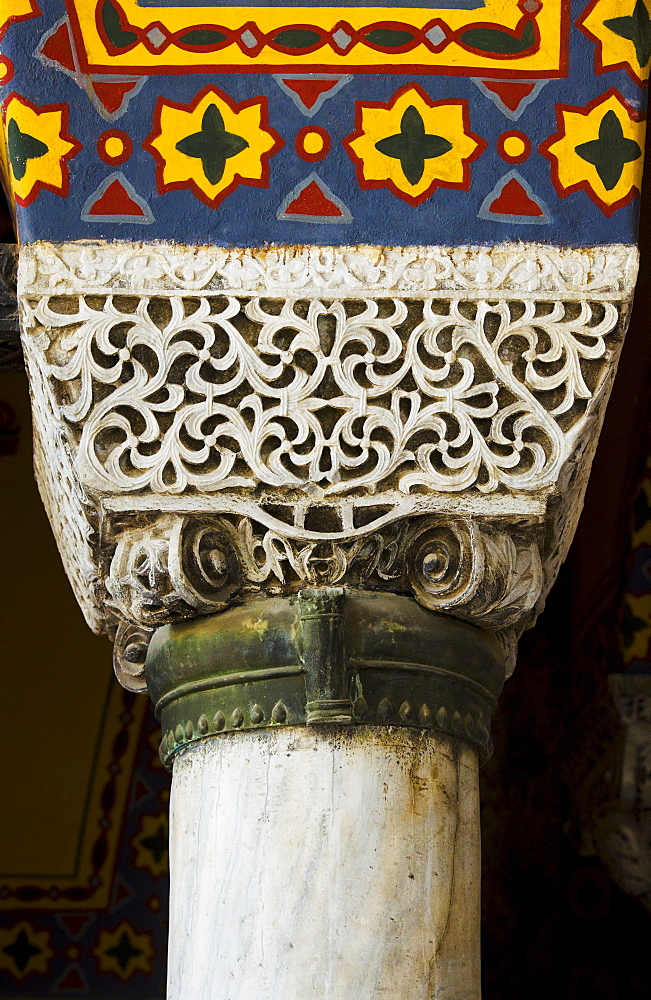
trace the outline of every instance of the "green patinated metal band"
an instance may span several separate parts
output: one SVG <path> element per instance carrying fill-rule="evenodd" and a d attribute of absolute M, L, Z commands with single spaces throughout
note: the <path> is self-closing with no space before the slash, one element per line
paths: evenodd
<path fill-rule="evenodd" d="M 503 651 L 494 634 L 445 615 L 427 611 L 410 598 L 397 595 L 324 588 L 303 592 L 295 599 L 271 598 L 258 600 L 213 616 L 160 628 L 152 639 L 146 664 L 147 684 L 163 729 L 161 756 L 167 766 L 188 744 L 224 733 L 284 725 L 383 725 L 419 727 L 459 736 L 477 747 L 483 760 L 491 754 L 490 721 L 504 678 Z"/>

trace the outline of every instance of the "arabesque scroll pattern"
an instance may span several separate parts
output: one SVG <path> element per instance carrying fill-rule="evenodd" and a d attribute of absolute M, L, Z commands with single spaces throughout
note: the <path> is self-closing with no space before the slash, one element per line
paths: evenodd
<path fill-rule="evenodd" d="M 28 308 L 28 325 L 48 332 L 45 366 L 65 421 L 78 432 L 77 468 L 86 487 L 96 491 L 180 493 L 193 488 L 207 493 L 225 489 L 288 488 L 322 496 L 340 496 L 361 490 L 458 492 L 474 488 L 488 494 L 500 488 L 527 491 L 547 489 L 554 483 L 565 456 L 565 437 L 581 418 L 597 382 L 586 363 L 605 362 L 607 337 L 617 324 L 618 312 L 611 302 L 457 301 L 247 299 L 226 296 L 193 298 L 106 297 L 102 302 L 80 296 L 74 311 L 44 297 Z"/>

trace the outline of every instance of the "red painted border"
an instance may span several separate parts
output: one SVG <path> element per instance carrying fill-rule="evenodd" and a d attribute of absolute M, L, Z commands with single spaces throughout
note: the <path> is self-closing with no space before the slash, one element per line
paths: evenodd
<path fill-rule="evenodd" d="M 633 81 L 640 86 L 644 87 L 648 87 L 648 77 L 645 81 L 637 75 L 630 63 L 624 61 L 614 64 L 605 64 L 602 59 L 603 51 L 603 41 L 593 34 L 585 25 L 585 20 L 592 12 L 596 7 L 600 0 L 591 0 L 591 2 L 581 15 L 575 22 L 575 26 L 591 41 L 596 44 L 594 62 L 595 75 L 599 76 L 612 71 L 620 70 L 625 70 Z"/>
<path fill-rule="evenodd" d="M 193 66 L 165 66 L 146 67 L 137 65 L 121 66 L 90 63 L 87 57 L 73 0 L 65 0 L 74 41 L 81 70 L 85 73 L 156 76 L 161 75 L 184 75 L 206 73 L 234 74 L 245 73 L 349 73 L 359 75 L 375 74 L 476 77 L 488 79 L 553 79 L 567 77 L 569 66 L 569 38 L 571 27 L 570 7 L 572 0 L 562 0 L 561 23 L 561 50 L 558 70 L 530 71 L 520 69 L 444 66 L 379 64 L 370 66 L 364 65 L 317 63 L 306 64 L 297 62 L 281 65 L 253 62 L 245 67 L 240 64 L 209 64 Z M 252 60 L 256 59 L 261 47 L 250 50 Z M 430 28 L 434 21 L 424 27 Z"/>
<path fill-rule="evenodd" d="M 43 181 L 37 181 L 29 195 L 24 199 L 12 192 L 12 196 L 17 204 L 23 207 L 27 207 L 34 202 L 42 190 L 47 190 L 62 197 L 67 197 L 69 192 L 69 173 L 66 163 L 75 156 L 84 148 L 82 143 L 68 133 L 69 117 L 69 109 L 66 103 L 39 106 L 35 105 L 26 98 L 13 90 L 5 99 L 2 106 L 2 116 L 4 124 L 9 103 L 15 99 L 24 106 L 28 107 L 37 114 L 56 111 L 62 111 L 60 138 L 72 144 L 72 148 L 61 157 L 62 167 L 62 183 L 60 188 Z"/>
<path fill-rule="evenodd" d="M 551 165 L 551 179 L 559 198 L 565 198 L 569 195 L 582 189 L 606 217 L 611 217 L 615 212 L 629 204 L 636 196 L 640 197 L 640 189 L 634 185 L 628 195 L 609 206 L 599 198 L 586 180 L 582 181 L 565 188 L 561 185 L 558 172 L 558 157 L 549 150 L 552 144 L 566 136 L 562 114 L 565 111 L 581 114 L 585 117 L 598 106 L 611 96 L 615 96 L 626 110 L 633 121 L 646 121 L 646 115 L 638 112 L 631 106 L 616 88 L 612 87 L 606 92 L 596 98 L 584 107 L 560 104 L 556 105 L 557 126 L 558 130 L 538 146 L 539 152 L 549 160 Z"/>
<path fill-rule="evenodd" d="M 132 154 L 133 150 L 133 144 L 129 135 L 124 131 L 117 129 L 104 131 L 98 138 L 96 146 L 98 155 L 103 162 L 109 165 L 120 165 L 126 162 Z M 124 151 L 116 157 L 111 157 L 106 151 L 106 141 L 111 138 L 117 138 L 124 143 Z"/>
<path fill-rule="evenodd" d="M 295 148 L 296 152 L 301 159 L 307 162 L 318 162 L 324 159 L 331 152 L 332 142 L 330 134 L 323 128 L 319 126 L 312 126 L 308 125 L 300 129 L 295 138 Z M 307 135 L 313 133 L 317 133 L 322 139 L 324 144 L 322 148 L 319 152 L 310 154 L 305 149 L 304 144 L 304 140 Z"/>
<path fill-rule="evenodd" d="M 518 130 L 511 130 L 503 132 L 498 138 L 497 143 L 498 155 L 506 162 L 514 164 L 519 164 L 525 162 L 531 154 L 532 150 L 532 143 L 528 136 L 524 133 Z M 525 145 L 525 150 L 518 156 L 514 156 L 507 154 L 504 148 L 504 144 L 505 140 L 512 137 L 518 138 L 523 141 Z"/>
<path fill-rule="evenodd" d="M 151 154 L 156 163 L 156 179 L 158 192 L 162 194 L 172 190 L 189 190 L 201 201 L 209 207 L 215 209 L 222 201 L 241 185 L 263 188 L 268 188 L 270 174 L 269 159 L 282 149 L 285 143 L 281 136 L 269 126 L 267 97 L 255 97 L 243 102 L 236 102 L 218 88 L 209 84 L 198 93 L 190 104 L 181 104 L 159 97 L 155 105 L 152 130 L 142 144 L 143 148 Z M 260 180 L 243 178 L 237 173 L 229 186 L 212 199 L 207 196 L 192 179 L 169 183 L 163 182 L 163 173 L 165 162 L 156 149 L 150 144 L 161 135 L 160 120 L 161 109 L 163 105 L 185 112 L 194 111 L 207 93 L 212 93 L 224 101 L 233 112 L 238 112 L 252 106 L 261 106 L 260 126 L 274 138 L 274 146 L 261 156 L 262 174 Z"/>
<path fill-rule="evenodd" d="M 444 99 L 432 102 L 427 93 L 417 84 L 413 82 L 403 86 L 393 94 L 389 102 L 356 101 L 355 131 L 341 141 L 355 166 L 358 183 L 363 190 L 388 189 L 397 197 L 413 206 L 417 206 L 429 198 L 438 187 L 469 191 L 471 179 L 470 165 L 487 149 L 488 143 L 482 138 L 470 130 L 470 119 L 467 99 Z M 463 110 L 463 123 L 466 134 L 477 142 L 477 147 L 471 155 L 463 159 L 463 180 L 459 182 L 448 182 L 437 179 L 419 196 L 411 196 L 399 190 L 392 180 L 370 181 L 365 179 L 363 173 L 363 162 L 351 148 L 351 142 L 363 134 L 362 123 L 362 109 L 369 108 L 391 110 L 399 98 L 409 90 L 415 90 L 429 107 L 460 105 Z"/>

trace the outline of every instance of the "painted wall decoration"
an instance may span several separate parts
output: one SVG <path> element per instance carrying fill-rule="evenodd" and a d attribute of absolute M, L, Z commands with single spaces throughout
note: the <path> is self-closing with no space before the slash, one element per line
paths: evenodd
<path fill-rule="evenodd" d="M 158 726 L 148 706 L 112 682 L 105 729 L 99 736 L 99 765 L 91 783 L 90 808 L 83 825 L 90 831 L 101 831 L 90 856 L 97 863 L 94 879 L 84 881 L 84 871 L 74 884 L 63 885 L 52 879 L 2 878 L 0 889 L 0 994 L 6 996 L 45 997 L 97 996 L 130 999 L 137 997 L 156 998 L 165 996 L 168 895 L 168 818 L 169 778 L 158 757 Z M 112 768 L 114 790 L 101 773 L 102 765 L 123 750 L 121 762 Z M 93 815 L 95 790 L 104 809 Z"/>
<path fill-rule="evenodd" d="M 174 239 L 223 245 L 307 244 L 458 245 L 519 239 L 576 246 L 635 241 L 644 144 L 646 91 L 651 55 L 651 0 L 440 0 L 431 8 L 410 0 L 316 4 L 257 6 L 252 1 L 201 0 L 0 0 L 0 94 L 4 137 L 0 167 L 15 208 L 21 240 L 120 239 Z"/>

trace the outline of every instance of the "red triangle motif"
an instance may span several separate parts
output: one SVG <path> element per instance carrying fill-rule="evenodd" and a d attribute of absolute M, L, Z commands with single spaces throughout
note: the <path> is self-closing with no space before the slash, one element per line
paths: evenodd
<path fill-rule="evenodd" d="M 144 782 L 138 775 L 136 777 L 132 794 L 132 802 L 135 804 L 146 798 L 151 794 L 150 790 Z"/>
<path fill-rule="evenodd" d="M 64 975 L 58 983 L 57 986 L 57 990 L 86 990 L 86 984 L 82 978 L 78 969 L 72 966 Z"/>
<path fill-rule="evenodd" d="M 137 80 L 129 81 L 93 81 L 92 85 L 94 93 L 98 100 L 109 114 L 115 114 L 120 108 L 126 95 L 132 91 L 137 85 Z"/>
<path fill-rule="evenodd" d="M 69 932 L 71 937 L 75 938 L 79 937 L 85 928 L 94 918 L 86 915 L 74 914 L 64 914 L 59 917 L 60 924 Z"/>
<path fill-rule="evenodd" d="M 515 113 L 523 100 L 530 95 L 536 86 L 536 82 L 504 81 L 481 80 L 485 88 L 495 94 L 499 99 L 511 112 Z"/>
<path fill-rule="evenodd" d="M 338 79 L 304 79 L 282 78 L 282 83 L 296 94 L 301 102 L 308 111 L 312 109 L 321 95 L 326 93 L 336 86 L 339 81 Z"/>
<path fill-rule="evenodd" d="M 338 205 L 328 198 L 317 182 L 313 180 L 301 190 L 297 196 L 288 204 L 284 211 L 285 215 L 295 215 L 336 218 L 342 217 L 344 213 Z"/>
<path fill-rule="evenodd" d="M 60 25 L 58 29 L 46 39 L 44 44 L 41 49 L 41 54 L 53 62 L 57 63 L 70 72 L 75 72 L 76 68 L 74 54 L 72 48 L 68 27 L 66 21 Z"/>
<path fill-rule="evenodd" d="M 101 196 L 86 210 L 88 215 L 93 216 L 137 216 L 141 218 L 145 218 L 145 213 L 142 207 L 128 193 L 117 177 L 109 185 Z"/>
<path fill-rule="evenodd" d="M 111 903 L 111 909 L 115 909 L 126 900 L 132 898 L 133 894 L 131 890 L 124 880 L 118 875 L 116 875 Z"/>
<path fill-rule="evenodd" d="M 517 179 L 512 177 L 504 186 L 497 197 L 490 205 L 488 211 L 497 215 L 541 217 L 545 214 L 538 203 L 530 197 Z"/>

